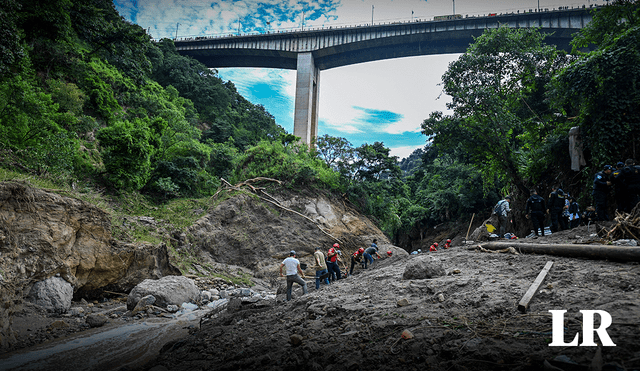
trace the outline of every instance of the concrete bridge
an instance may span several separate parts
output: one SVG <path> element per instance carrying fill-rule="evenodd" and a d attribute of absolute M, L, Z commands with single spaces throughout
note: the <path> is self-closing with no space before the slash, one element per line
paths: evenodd
<path fill-rule="evenodd" d="M 294 124 L 294 134 L 310 144 L 318 134 L 318 106 L 320 71 L 336 67 L 371 61 L 412 56 L 457 53 L 464 53 L 475 37 L 481 36 L 485 29 L 497 28 L 501 25 L 517 28 L 539 27 L 541 31 L 549 35 L 546 39 L 547 43 L 556 45 L 561 49 L 570 51 L 571 35 L 585 26 L 592 18 L 589 8 L 558 10 L 494 15 L 479 17 L 449 16 L 453 19 L 368 25 L 318 29 L 290 32 L 277 32 L 264 34 L 208 38 L 200 37 L 175 41 L 179 54 L 191 56 L 211 68 L 232 67 L 253 67 L 291 69 L 297 70 Z"/>

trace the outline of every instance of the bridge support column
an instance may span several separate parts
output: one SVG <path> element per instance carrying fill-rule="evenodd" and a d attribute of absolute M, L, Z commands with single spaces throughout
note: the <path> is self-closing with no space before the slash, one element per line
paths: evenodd
<path fill-rule="evenodd" d="M 315 67 L 314 59 L 312 53 L 299 53 L 297 57 L 297 71 L 295 101 L 294 126 L 294 135 L 301 138 L 302 142 L 312 146 L 318 133 L 318 108 L 319 69 Z"/>

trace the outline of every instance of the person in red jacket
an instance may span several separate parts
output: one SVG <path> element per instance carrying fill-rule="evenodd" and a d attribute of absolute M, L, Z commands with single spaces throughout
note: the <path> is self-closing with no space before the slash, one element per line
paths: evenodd
<path fill-rule="evenodd" d="M 338 280 L 342 279 L 340 269 L 338 264 L 339 258 L 338 253 L 339 245 L 338 243 L 334 243 L 332 247 L 328 250 L 327 257 L 327 267 L 332 281 Z"/>
<path fill-rule="evenodd" d="M 449 249 L 450 248 L 451 240 L 449 239 L 447 239 L 444 246 L 445 249 Z"/>
<path fill-rule="evenodd" d="M 435 245 L 436 244 L 432 244 L 429 249 L 430 252 L 434 252 L 438 250 L 437 249 Z"/>
<path fill-rule="evenodd" d="M 353 270 L 356 263 L 362 263 L 362 259 L 364 251 L 364 248 L 360 247 L 357 251 L 353 253 L 351 259 L 351 263 L 349 275 L 353 275 Z"/>

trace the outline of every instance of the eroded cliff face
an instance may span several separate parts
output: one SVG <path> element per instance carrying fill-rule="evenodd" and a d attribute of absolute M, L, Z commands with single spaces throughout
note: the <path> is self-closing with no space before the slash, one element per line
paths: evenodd
<path fill-rule="evenodd" d="M 282 190 L 271 197 L 240 193 L 222 202 L 191 226 L 186 233 L 188 237 L 178 248 L 185 248 L 188 244 L 190 249 L 197 251 L 201 260 L 240 266 L 249 268 L 254 271 L 256 276 L 262 278 L 277 277 L 279 264 L 287 256 L 290 250 L 295 250 L 301 263 L 308 263 L 308 274 L 314 274 L 313 263 L 314 248 L 319 245 L 325 253 L 335 242 L 339 243 L 343 253 L 342 260 L 346 265 L 350 264 L 350 254 L 359 248 L 370 246 L 374 238 L 378 240 L 378 244 L 381 254 L 389 250 L 398 255 L 407 255 L 406 251 L 392 245 L 382 232 L 367 218 L 348 206 L 345 201 L 321 194 L 302 195 Z"/>
<path fill-rule="evenodd" d="M 14 338 L 11 328 L 11 315 L 35 283 L 58 274 L 73 286 L 75 292 L 89 293 L 104 287 L 110 287 L 128 291 L 136 284 L 146 278 L 158 278 L 168 274 L 180 274 L 177 270 L 169 264 L 165 246 L 143 246 L 119 243 L 111 238 L 109 214 L 100 209 L 80 200 L 33 188 L 21 183 L 1 182 L 0 190 L 0 348 L 8 345 Z"/>

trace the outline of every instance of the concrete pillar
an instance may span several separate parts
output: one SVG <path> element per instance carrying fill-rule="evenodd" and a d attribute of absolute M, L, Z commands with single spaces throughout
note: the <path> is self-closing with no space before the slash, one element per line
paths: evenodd
<path fill-rule="evenodd" d="M 296 93 L 295 98 L 294 129 L 293 135 L 301 138 L 302 142 L 308 144 L 313 144 L 313 140 L 317 137 L 318 129 L 318 103 L 319 71 L 315 66 L 314 59 L 312 53 L 299 53 L 297 59 Z"/>

